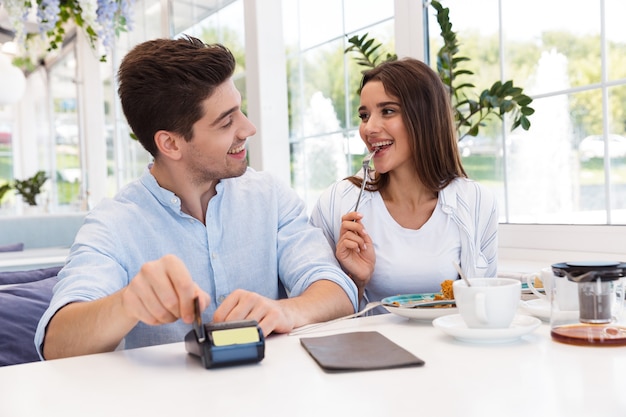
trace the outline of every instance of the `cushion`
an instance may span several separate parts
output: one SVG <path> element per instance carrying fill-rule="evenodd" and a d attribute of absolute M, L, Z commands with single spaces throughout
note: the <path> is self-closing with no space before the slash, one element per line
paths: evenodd
<path fill-rule="evenodd" d="M 0 252 L 14 252 L 23 251 L 24 249 L 24 243 L 12 243 L 14 244 L 0 245 Z"/>
<path fill-rule="evenodd" d="M 41 278 L 38 280 L 28 281 L 14 285 L 7 286 L 0 290 L 0 366 L 32 362 L 40 360 L 34 345 L 34 336 L 40 318 L 49 305 L 52 294 L 52 290 L 57 281 L 56 274 L 61 267 L 36 270 Z M 36 271 L 26 271 L 32 273 Z"/>
<path fill-rule="evenodd" d="M 0 285 L 25 283 L 37 281 L 51 277 L 56 276 L 62 267 L 62 266 L 51 267 L 31 270 L 17 271 L 0 272 Z"/>

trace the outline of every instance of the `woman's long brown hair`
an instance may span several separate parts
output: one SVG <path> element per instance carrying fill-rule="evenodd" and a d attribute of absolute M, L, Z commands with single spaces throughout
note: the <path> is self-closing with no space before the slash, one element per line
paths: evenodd
<path fill-rule="evenodd" d="M 456 177 L 468 177 L 463 168 L 457 142 L 457 136 L 448 91 L 436 72 L 423 62 L 412 58 L 405 58 L 383 63 L 372 69 L 365 72 L 361 84 L 361 90 L 369 81 L 381 81 L 386 93 L 399 101 L 401 108 L 401 115 L 410 139 L 410 146 L 417 176 L 428 189 L 436 193 L 444 188 Z M 387 186 L 389 179 L 388 174 L 379 174 L 366 188 L 371 191 L 382 190 Z M 356 185 L 361 186 L 361 177 L 353 176 L 348 179 Z"/>

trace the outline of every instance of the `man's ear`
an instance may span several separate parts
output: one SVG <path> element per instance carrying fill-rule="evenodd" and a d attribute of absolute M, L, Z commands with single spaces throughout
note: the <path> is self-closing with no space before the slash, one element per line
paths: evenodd
<path fill-rule="evenodd" d="M 164 130 L 160 130 L 155 133 L 155 143 L 158 149 L 160 154 L 171 159 L 178 160 L 181 156 L 181 150 L 179 146 L 179 141 L 185 140 L 178 135 L 172 133 Z"/>

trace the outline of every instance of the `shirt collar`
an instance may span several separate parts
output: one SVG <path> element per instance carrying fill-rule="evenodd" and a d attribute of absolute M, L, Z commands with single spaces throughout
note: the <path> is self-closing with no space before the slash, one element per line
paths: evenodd
<path fill-rule="evenodd" d="M 440 191 L 440 199 L 442 206 L 443 211 L 446 213 L 450 213 L 456 210 L 457 206 L 457 191 L 458 179 L 455 179 L 448 184 L 444 189 Z"/>
<path fill-rule="evenodd" d="M 152 166 L 152 163 L 148 164 L 140 178 L 140 182 L 152 193 L 163 206 L 169 207 L 175 211 L 179 212 L 181 208 L 181 200 L 176 194 L 160 186 L 150 170 Z"/>

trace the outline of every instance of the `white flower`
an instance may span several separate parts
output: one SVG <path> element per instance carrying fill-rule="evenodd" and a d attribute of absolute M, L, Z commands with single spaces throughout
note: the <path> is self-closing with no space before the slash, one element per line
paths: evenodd
<path fill-rule="evenodd" d="M 130 30 L 132 23 L 133 0 L 3 0 L 2 4 L 7 12 L 15 32 L 15 41 L 23 58 L 32 60 L 32 56 L 44 57 L 46 53 L 58 48 L 62 45 L 65 35 L 69 33 L 67 25 L 74 25 L 84 31 L 92 46 L 97 49 L 99 40 L 109 51 L 115 38 L 122 31 Z M 27 22 L 36 22 L 39 33 L 35 34 L 28 31 L 26 26 Z M 44 48 L 37 47 L 42 39 L 44 43 Z"/>

